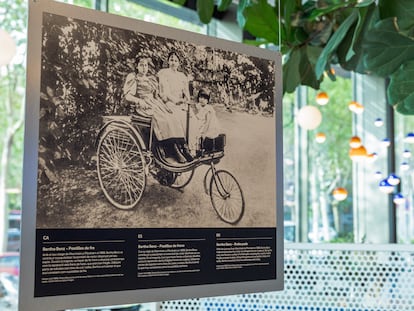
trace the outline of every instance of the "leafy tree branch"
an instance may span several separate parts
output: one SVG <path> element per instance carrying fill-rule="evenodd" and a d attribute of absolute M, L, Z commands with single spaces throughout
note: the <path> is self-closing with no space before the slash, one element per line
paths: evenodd
<path fill-rule="evenodd" d="M 247 44 L 261 45 L 266 44 L 280 45 L 280 51 L 285 55 L 283 67 L 284 77 L 284 92 L 293 92 L 299 84 L 318 89 L 325 76 L 335 79 L 331 72 L 332 65 L 338 65 L 349 71 L 365 74 L 375 75 L 390 79 L 387 92 L 388 101 L 401 114 L 414 115 L 414 79 L 410 78 L 414 64 L 414 2 L 409 0 L 309 0 L 304 2 L 297 0 L 286 0 L 274 1 L 273 5 L 264 0 L 244 0 L 238 2 L 238 14 L 237 20 L 240 26 L 256 38 L 256 40 L 245 40 Z M 210 8 L 200 6 L 198 11 L 201 22 L 211 21 Z"/>

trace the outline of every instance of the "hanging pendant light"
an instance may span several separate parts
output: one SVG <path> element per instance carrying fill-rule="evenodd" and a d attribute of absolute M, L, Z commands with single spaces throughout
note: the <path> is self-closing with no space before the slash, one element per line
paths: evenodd
<path fill-rule="evenodd" d="M 393 196 L 393 202 L 397 205 L 401 205 L 405 203 L 405 198 L 403 194 L 399 193 Z"/>
<path fill-rule="evenodd" d="M 387 180 L 390 185 L 395 186 L 399 184 L 400 182 L 400 177 L 398 177 L 398 176 L 394 174 L 390 174 L 387 179 Z"/>
<path fill-rule="evenodd" d="M 374 122 L 374 124 L 376 127 L 380 127 L 383 126 L 384 122 L 381 118 L 377 118 Z"/>
<path fill-rule="evenodd" d="M 349 110 L 357 114 L 359 114 L 363 112 L 364 110 L 364 106 L 361 104 L 355 101 L 351 101 L 348 106 Z"/>
<path fill-rule="evenodd" d="M 413 132 L 409 132 L 411 133 L 408 133 L 404 139 L 404 142 L 412 144 L 414 144 L 414 134 Z"/>
<path fill-rule="evenodd" d="M 353 112 L 356 106 L 357 106 L 357 102 L 353 101 L 351 101 L 348 105 L 349 110 Z"/>
<path fill-rule="evenodd" d="M 403 152 L 402 156 L 405 158 L 410 158 L 412 155 L 411 151 L 407 149 L 406 148 Z"/>
<path fill-rule="evenodd" d="M 380 181 L 379 186 L 380 191 L 384 193 L 389 194 L 393 192 L 394 190 L 394 186 L 393 186 L 389 183 L 387 179 L 384 179 Z"/>
<path fill-rule="evenodd" d="M 297 121 L 300 127 L 307 130 L 312 130 L 318 127 L 320 124 L 322 120 L 322 115 L 318 108 L 314 106 L 307 105 L 307 106 L 302 107 L 299 111 L 297 117 Z"/>
<path fill-rule="evenodd" d="M 400 170 L 403 171 L 407 171 L 411 168 L 410 167 L 409 163 L 405 162 L 402 162 L 400 165 Z"/>
<path fill-rule="evenodd" d="M 0 47 L 1 45 L 0 54 L 0 66 L 9 64 L 11 61 L 16 52 L 16 45 L 14 41 L 10 35 L 5 31 L 4 30 L 0 29 Z"/>
<path fill-rule="evenodd" d="M 362 143 L 361 139 L 357 136 L 353 136 L 353 138 L 352 136 L 349 142 L 350 147 L 353 148 L 357 148 L 361 146 L 362 144 Z"/>
<path fill-rule="evenodd" d="M 355 112 L 353 113 L 360 114 L 364 111 L 364 106 L 362 104 L 358 104 L 354 109 L 353 111 Z"/>
<path fill-rule="evenodd" d="M 316 95 L 316 103 L 322 106 L 327 104 L 329 101 L 329 97 L 327 93 L 325 92 L 321 92 Z"/>
<path fill-rule="evenodd" d="M 374 174 L 374 178 L 377 180 L 381 180 L 382 178 L 382 172 L 380 171 L 376 171 Z"/>
<path fill-rule="evenodd" d="M 315 138 L 316 142 L 321 144 L 325 142 L 326 140 L 326 134 L 321 132 L 320 132 L 316 134 Z"/>
<path fill-rule="evenodd" d="M 351 148 L 349 152 L 349 157 L 350 155 L 351 160 L 356 161 L 360 161 L 364 159 L 366 159 L 367 155 L 367 151 L 365 147 L 362 145 L 357 148 Z"/>
<path fill-rule="evenodd" d="M 341 187 L 337 187 L 339 188 L 334 189 L 332 193 L 334 198 L 338 201 L 342 201 L 346 199 L 348 195 L 348 193 L 347 189 Z"/>
<path fill-rule="evenodd" d="M 391 143 L 390 140 L 391 139 L 385 138 L 381 141 L 381 145 L 387 148 L 388 147 L 389 147 Z"/>

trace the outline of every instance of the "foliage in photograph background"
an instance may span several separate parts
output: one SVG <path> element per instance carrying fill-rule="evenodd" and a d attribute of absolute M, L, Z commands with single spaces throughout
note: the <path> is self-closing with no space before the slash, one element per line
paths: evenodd
<path fill-rule="evenodd" d="M 124 105 L 122 88 L 126 75 L 135 70 L 137 57 L 148 57 L 151 61 L 151 75 L 166 66 L 168 53 L 173 50 L 178 52 L 182 61 L 181 69 L 192 81 L 190 89 L 196 89 L 202 86 L 209 87 L 213 95 L 213 100 L 219 101 L 218 94 L 231 88 L 232 84 L 252 86 L 249 90 L 243 88 L 245 92 L 258 94 L 273 104 L 273 95 L 266 90 L 273 89 L 274 68 L 260 59 L 204 46 L 197 46 L 191 43 L 164 38 L 98 24 L 45 13 L 42 54 L 42 65 L 39 163 L 43 177 L 47 180 L 54 179 L 53 168 L 59 161 L 69 161 L 86 166 L 94 166 L 95 148 L 94 144 L 98 130 L 102 124 L 101 115 L 129 114 L 130 110 Z"/>

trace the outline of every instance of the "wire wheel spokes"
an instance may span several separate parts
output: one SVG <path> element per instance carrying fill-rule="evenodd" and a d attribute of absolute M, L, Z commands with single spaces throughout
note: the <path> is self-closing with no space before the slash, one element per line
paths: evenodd
<path fill-rule="evenodd" d="M 112 127 L 108 129 L 103 135 L 98 146 L 98 178 L 102 189 L 107 199 L 116 207 L 122 209 L 130 209 L 136 206 L 143 194 L 146 184 L 146 177 L 144 167 L 145 164 L 142 151 L 137 141 L 131 132 L 125 129 Z"/>
<path fill-rule="evenodd" d="M 210 196 L 212 204 L 219 217 L 224 221 L 231 224 L 235 224 L 240 221 L 244 213 L 244 209 L 245 205 L 243 193 L 239 184 L 232 174 L 224 170 L 218 170 L 213 175 L 210 182 Z"/>

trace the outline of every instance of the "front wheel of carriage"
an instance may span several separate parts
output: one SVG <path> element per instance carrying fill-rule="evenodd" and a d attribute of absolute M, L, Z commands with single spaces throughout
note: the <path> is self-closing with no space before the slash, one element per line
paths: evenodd
<path fill-rule="evenodd" d="M 241 188 L 235 177 L 229 172 L 225 170 L 218 170 L 213 173 L 210 182 L 209 193 L 212 205 L 219 217 L 225 222 L 231 224 L 236 224 L 240 221 L 244 214 L 245 204 L 243 193 Z"/>
<path fill-rule="evenodd" d="M 97 169 L 99 182 L 105 196 L 111 204 L 120 209 L 126 210 L 134 208 L 140 200 L 144 192 L 146 185 L 145 162 L 142 150 L 136 138 L 130 130 L 119 127 L 109 127 L 103 134 L 99 141 L 97 152 Z"/>

